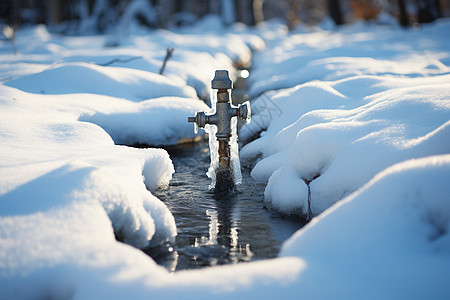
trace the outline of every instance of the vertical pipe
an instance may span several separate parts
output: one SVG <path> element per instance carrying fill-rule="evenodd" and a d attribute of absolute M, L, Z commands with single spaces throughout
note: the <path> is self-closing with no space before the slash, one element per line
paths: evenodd
<path fill-rule="evenodd" d="M 229 91 L 226 89 L 219 89 L 217 93 L 217 102 L 216 106 L 217 108 L 216 113 L 218 116 L 218 124 L 217 139 L 219 143 L 219 150 L 218 148 L 219 156 L 219 164 L 224 167 L 230 167 L 230 149 L 229 142 L 231 134 L 230 120 L 231 116 L 230 117 L 228 113 L 229 99 Z"/>
<path fill-rule="evenodd" d="M 229 108 L 230 106 L 230 94 L 228 89 L 219 88 L 217 93 L 216 114 L 218 118 L 217 126 L 218 130 L 216 136 L 219 146 L 218 150 L 219 158 L 219 165 L 216 171 L 216 180 L 215 191 L 216 193 L 229 192 L 234 189 L 234 181 L 230 161 L 230 147 L 229 143 L 231 135 L 231 117 Z"/>

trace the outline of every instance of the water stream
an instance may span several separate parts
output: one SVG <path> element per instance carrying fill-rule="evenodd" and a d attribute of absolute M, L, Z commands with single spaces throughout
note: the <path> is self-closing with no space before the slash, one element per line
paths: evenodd
<path fill-rule="evenodd" d="M 254 181 L 246 170 L 242 171 L 242 184 L 238 187 L 239 191 L 231 195 L 227 194 L 215 194 L 209 191 L 210 180 L 205 173 L 209 166 L 209 149 L 207 143 L 197 143 L 167 148 L 176 170 L 168 188 L 153 191 L 154 194 L 166 204 L 174 216 L 178 231 L 178 235 L 174 244 L 166 244 L 159 247 L 145 250 L 158 263 L 164 266 L 171 271 L 242 262 L 272 258 L 276 257 L 280 249 L 281 244 L 297 230 L 304 225 L 301 221 L 286 218 L 264 207 L 263 199 L 265 186 Z"/>

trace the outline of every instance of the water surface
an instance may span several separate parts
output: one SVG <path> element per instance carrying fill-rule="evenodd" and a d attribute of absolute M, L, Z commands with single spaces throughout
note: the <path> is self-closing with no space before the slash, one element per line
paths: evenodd
<path fill-rule="evenodd" d="M 160 247 L 146 250 L 157 262 L 172 271 L 179 270 L 273 258 L 277 256 L 282 242 L 304 225 L 301 221 L 285 218 L 276 213 L 265 208 L 263 203 L 264 185 L 257 183 L 249 176 L 248 171 L 243 170 L 243 182 L 238 188 L 238 192 L 231 195 L 215 194 L 209 190 L 210 180 L 205 174 L 209 166 L 209 150 L 206 143 L 199 143 L 167 148 L 175 167 L 175 172 L 168 188 L 155 190 L 153 194 L 163 201 L 168 207 L 174 216 L 177 225 L 178 235 L 174 244 L 165 244 Z"/>

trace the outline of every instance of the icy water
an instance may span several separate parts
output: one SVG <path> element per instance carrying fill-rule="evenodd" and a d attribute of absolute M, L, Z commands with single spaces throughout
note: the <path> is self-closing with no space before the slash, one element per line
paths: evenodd
<path fill-rule="evenodd" d="M 146 253 L 153 257 L 157 262 L 171 271 L 242 262 L 272 258 L 277 257 L 282 243 L 304 224 L 299 221 L 283 217 L 276 213 L 265 208 L 263 203 L 264 185 L 255 183 L 246 170 L 243 170 L 243 182 L 238 188 L 238 192 L 232 195 L 220 195 L 212 193 L 209 189 L 210 180 L 205 174 L 209 166 L 209 150 L 206 143 L 190 144 L 167 149 L 175 166 L 176 171 L 167 189 L 161 189 L 152 192 L 166 204 L 174 216 L 178 230 L 178 235 L 174 244 L 165 244 L 160 247 L 146 250 Z"/>

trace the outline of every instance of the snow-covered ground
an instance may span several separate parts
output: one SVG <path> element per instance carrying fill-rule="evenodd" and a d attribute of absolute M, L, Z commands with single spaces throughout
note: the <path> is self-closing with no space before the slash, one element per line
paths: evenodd
<path fill-rule="evenodd" d="M 450 21 L 445 19 L 415 30 L 359 24 L 345 27 L 334 32 L 317 29 L 289 34 L 277 23 L 269 23 L 257 29 L 223 28 L 211 17 L 196 26 L 175 32 L 160 30 L 123 39 L 119 47 L 103 47 L 111 37 L 101 36 L 67 37 L 49 34 L 43 26 L 18 31 L 17 42 L 21 54 L 15 56 L 8 41 L 0 41 L 0 293 L 4 299 L 76 299 L 219 298 L 297 298 L 447 299 L 450 293 L 450 42 L 447 37 Z M 253 178 L 268 181 L 264 199 L 272 208 L 286 213 L 307 214 L 308 182 L 312 213 L 317 216 L 284 244 L 278 259 L 171 274 L 138 249 L 176 236 L 175 221 L 166 206 L 148 191 L 168 183 L 174 170 L 167 152 L 160 149 L 134 149 L 119 144 L 146 143 L 154 145 L 175 144 L 179 139 L 194 137 L 192 125 L 186 122 L 188 116 L 208 108 L 199 98 L 207 98 L 210 81 L 216 69 L 233 69 L 233 62 L 249 63 L 252 50 L 260 50 L 253 59 L 249 94 L 259 97 L 252 103 L 253 121 L 242 128 L 242 138 L 260 136 L 242 149 L 241 156 L 249 163 L 257 162 L 252 171 Z M 176 49 L 162 76 L 158 74 L 168 47 Z"/>
<path fill-rule="evenodd" d="M 335 203 L 364 185 L 377 173 L 393 164 L 409 159 L 450 153 L 450 41 L 447 36 L 450 25 L 448 20 L 437 22 L 420 30 L 406 30 L 399 28 L 386 28 L 360 24 L 352 25 L 337 32 L 318 31 L 307 34 L 296 34 L 274 41 L 271 48 L 256 55 L 253 62 L 255 67 L 252 72 L 250 94 L 259 95 L 252 104 L 253 122 L 241 130 L 241 138 L 249 138 L 262 131 L 261 137 L 246 145 L 241 152 L 242 158 L 257 162 L 251 173 L 255 179 L 268 182 L 264 199 L 277 210 L 289 214 L 306 214 L 308 210 L 308 184 L 311 193 L 310 198 L 312 214 L 317 215 Z"/>

